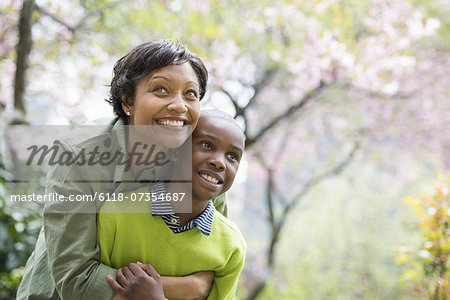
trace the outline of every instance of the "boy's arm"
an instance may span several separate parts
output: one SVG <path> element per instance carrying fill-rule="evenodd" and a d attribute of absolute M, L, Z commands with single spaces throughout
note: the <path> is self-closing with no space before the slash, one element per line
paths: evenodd
<path fill-rule="evenodd" d="M 166 277 L 162 276 L 161 279 L 165 297 L 169 299 L 206 299 L 209 295 L 214 277 L 214 272 L 210 271 L 202 271 L 183 277 Z M 140 277 L 133 278 L 134 282 L 133 286 L 128 283 L 128 276 L 122 271 L 127 269 L 132 270 L 137 266 L 138 266 L 148 274 L 152 274 L 153 267 L 148 264 L 142 264 L 138 262 L 137 264 L 132 263 L 127 267 L 117 270 L 116 279 L 112 276 L 107 277 L 108 282 L 111 286 L 118 294 L 117 299 L 121 297 L 129 298 L 135 300 L 148 299 L 144 297 L 141 298 L 135 295 L 144 295 L 154 292 L 152 291 L 156 288 L 147 282 L 151 279 L 142 276 Z"/>
<path fill-rule="evenodd" d="M 212 285 L 214 278 L 214 272 L 210 271 L 200 271 L 184 277 L 162 277 L 162 282 L 165 296 L 169 299 L 206 299 L 211 291 Z"/>
<path fill-rule="evenodd" d="M 240 249 L 234 253 L 231 258 L 224 270 L 216 272 L 212 288 L 210 293 L 207 299 L 213 299 L 230 300 L 234 299 L 235 295 L 237 289 L 239 276 L 244 266 L 245 250 Z"/>

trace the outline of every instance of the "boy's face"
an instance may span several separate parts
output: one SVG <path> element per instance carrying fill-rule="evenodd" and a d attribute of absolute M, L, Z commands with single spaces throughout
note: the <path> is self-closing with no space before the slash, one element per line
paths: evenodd
<path fill-rule="evenodd" d="M 227 191 L 231 187 L 240 163 L 244 148 L 244 136 L 242 131 L 234 124 L 222 119 L 211 117 L 201 117 L 193 134 L 192 141 L 192 183 L 193 195 L 196 199 L 203 200 L 209 200 Z"/>

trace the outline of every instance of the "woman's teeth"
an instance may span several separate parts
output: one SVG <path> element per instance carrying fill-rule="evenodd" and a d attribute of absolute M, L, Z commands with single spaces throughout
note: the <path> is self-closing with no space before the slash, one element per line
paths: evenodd
<path fill-rule="evenodd" d="M 178 127 L 182 127 L 184 124 L 184 122 L 183 121 L 175 120 L 159 120 L 159 124 L 164 125 L 166 125 Z"/>

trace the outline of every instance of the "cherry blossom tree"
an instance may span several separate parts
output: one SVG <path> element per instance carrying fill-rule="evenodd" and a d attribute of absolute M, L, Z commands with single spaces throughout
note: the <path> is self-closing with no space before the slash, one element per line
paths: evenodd
<path fill-rule="evenodd" d="M 36 123 L 82 121 L 109 109 L 99 104 L 106 96 L 108 83 L 113 62 L 139 42 L 154 38 L 176 38 L 206 60 L 210 74 L 209 90 L 203 104 L 228 111 L 242 124 L 247 140 L 245 182 L 231 197 L 250 199 L 242 207 L 241 219 L 251 214 L 260 221 L 264 244 L 257 246 L 258 250 L 249 254 L 244 280 L 248 299 L 255 299 L 260 296 L 276 269 L 278 248 L 282 243 L 287 221 L 308 193 L 326 180 L 343 172 L 356 160 L 361 160 L 371 146 L 383 144 L 383 156 L 397 157 L 398 162 L 408 163 L 415 154 L 407 150 L 414 144 L 437 154 L 449 168 L 450 135 L 443 128 L 449 128 L 448 88 L 449 49 L 445 42 L 449 31 L 443 1 L 391 1 L 375 0 L 359 2 L 346 0 L 312 1 L 228 1 L 152 1 L 138 0 L 129 2 L 84 0 L 74 1 L 27 0 L 20 3 L 13 1 L 0 7 L 6 12 L 0 16 L 2 26 L 0 46 L 0 69 L 5 76 L 0 79 L 0 101 L 9 113 L 14 109 L 28 112 L 27 119 Z M 29 22 L 26 27 L 18 16 L 26 13 Z M 406 182 L 412 175 L 406 171 L 398 170 Z M 13 77 L 22 69 L 28 70 L 26 80 L 24 75 Z M 32 45 L 29 49 L 30 37 L 23 27 L 31 29 Z M 46 116 L 36 113 L 38 107 Z"/>

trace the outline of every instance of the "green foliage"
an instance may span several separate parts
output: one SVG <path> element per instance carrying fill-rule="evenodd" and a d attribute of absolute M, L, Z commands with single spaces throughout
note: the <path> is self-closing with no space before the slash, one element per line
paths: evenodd
<path fill-rule="evenodd" d="M 397 263 L 405 265 L 405 269 L 400 278 L 403 281 L 408 281 L 412 282 L 414 291 L 419 298 L 426 297 L 430 299 L 442 300 L 450 298 L 450 288 L 449 284 L 450 276 L 448 272 L 450 265 L 450 261 L 448 258 L 450 251 L 450 173 L 446 176 L 440 175 L 436 181 L 433 192 L 429 195 L 416 199 L 409 197 L 405 198 L 405 202 L 413 206 L 416 212 L 419 223 L 419 228 L 422 234 L 422 241 L 420 247 L 409 247 L 403 246 L 398 249 Z"/>
<path fill-rule="evenodd" d="M 1 153 L 0 154 L 0 299 L 13 299 L 23 274 L 23 267 L 32 251 L 37 237 L 38 230 L 40 226 L 40 216 L 38 212 L 30 212 L 26 213 L 20 212 L 15 212 L 8 204 L 6 200 L 7 189 L 6 182 L 9 175 L 4 166 Z"/>
<path fill-rule="evenodd" d="M 22 278 L 24 267 L 20 267 L 22 268 L 14 269 L 10 272 L 8 272 L 0 273 L 0 299 L 9 300 L 14 299 L 17 291 L 17 287 L 18 287 Z"/>

